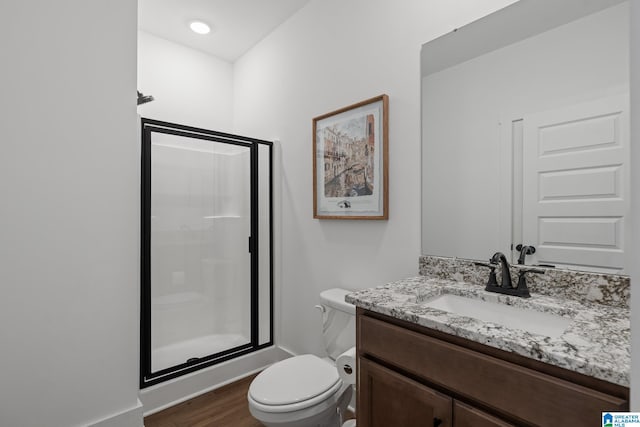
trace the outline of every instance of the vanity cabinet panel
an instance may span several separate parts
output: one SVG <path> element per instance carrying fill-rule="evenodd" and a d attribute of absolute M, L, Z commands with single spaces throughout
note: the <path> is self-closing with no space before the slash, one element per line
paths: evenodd
<path fill-rule="evenodd" d="M 515 427 L 515 425 L 503 421 L 487 413 L 458 401 L 454 401 L 453 413 L 454 425 L 456 427 Z"/>
<path fill-rule="evenodd" d="M 446 427 L 452 427 L 452 402 L 451 398 L 367 359 L 359 359 L 359 372 L 360 382 L 358 386 L 358 409 L 357 418 L 358 426 L 367 427 L 388 427 L 392 426 L 415 427 L 435 426 Z"/>
<path fill-rule="evenodd" d="M 485 353 L 459 344 L 462 338 L 453 343 L 429 335 L 431 330 L 413 324 L 410 328 L 398 325 L 399 321 L 359 310 L 357 321 L 357 341 L 359 360 L 372 359 L 391 369 L 411 375 L 414 379 L 459 399 L 489 409 L 498 416 L 516 421 L 518 425 L 550 426 L 555 425 L 592 425 L 600 419 L 602 411 L 628 411 L 628 389 L 615 395 L 607 392 L 608 388 L 593 388 L 583 385 L 591 383 L 587 376 L 580 384 L 548 374 L 553 371 L 531 369 L 529 365 L 524 366 L 496 357 L 497 351 Z M 538 367 L 545 365 L 536 361 Z"/>

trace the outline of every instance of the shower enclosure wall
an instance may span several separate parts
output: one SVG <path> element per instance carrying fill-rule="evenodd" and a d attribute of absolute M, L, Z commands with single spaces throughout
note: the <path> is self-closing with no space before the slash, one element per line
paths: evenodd
<path fill-rule="evenodd" d="M 142 119 L 142 252 L 141 387 L 145 387 L 272 345 L 272 228 L 271 179 L 272 147 L 271 142 L 146 119 Z"/>

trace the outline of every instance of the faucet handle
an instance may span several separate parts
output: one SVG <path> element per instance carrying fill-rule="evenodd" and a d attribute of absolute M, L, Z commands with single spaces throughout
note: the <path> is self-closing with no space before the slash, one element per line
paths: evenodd
<path fill-rule="evenodd" d="M 498 286 L 495 269 L 497 268 L 498 264 L 493 263 L 491 262 L 487 263 L 479 262 L 474 262 L 474 265 L 488 268 L 490 269 L 490 273 L 488 281 L 486 285 L 488 287 L 496 287 Z"/>
<path fill-rule="evenodd" d="M 494 263 L 488 262 L 489 263 L 479 262 L 474 262 L 474 265 L 479 266 L 485 267 L 487 268 L 494 269 L 499 265 Z"/>
<path fill-rule="evenodd" d="M 527 273 L 544 274 L 546 274 L 546 270 L 533 268 L 522 268 L 520 269 L 519 270 L 519 276 L 523 276 Z"/>
<path fill-rule="evenodd" d="M 526 298 L 530 297 L 529 290 L 526 283 L 526 274 L 529 273 L 540 274 L 544 274 L 547 272 L 544 270 L 532 268 L 521 268 L 518 273 L 518 283 L 516 288 L 516 292 L 521 296 Z"/>

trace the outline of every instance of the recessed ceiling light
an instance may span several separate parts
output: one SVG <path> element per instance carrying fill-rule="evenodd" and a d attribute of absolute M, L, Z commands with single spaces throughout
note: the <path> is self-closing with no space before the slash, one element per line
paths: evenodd
<path fill-rule="evenodd" d="M 207 24 L 201 21 L 192 21 L 190 24 L 190 29 L 196 33 L 204 35 L 204 34 L 208 34 L 211 30 L 210 26 Z"/>

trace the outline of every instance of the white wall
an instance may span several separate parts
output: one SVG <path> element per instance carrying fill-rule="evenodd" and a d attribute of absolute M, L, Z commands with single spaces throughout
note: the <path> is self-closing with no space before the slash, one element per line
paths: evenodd
<path fill-rule="evenodd" d="M 0 82 L 0 127 L 2 131 L 0 162 L 0 276 L 2 291 L 0 304 L 0 425 L 14 427 L 55 426 L 83 426 L 124 413 L 119 419 L 131 426 L 142 426 L 137 399 L 138 382 L 139 240 L 139 158 L 136 134 L 136 3 L 128 0 L 30 0 L 3 0 L 0 4 L 0 49 L 3 63 Z"/>
<path fill-rule="evenodd" d="M 208 54 L 155 36 L 139 30 L 138 35 L 138 89 L 146 95 L 154 96 L 154 101 L 140 106 L 138 111 L 144 117 L 225 132 L 232 131 L 232 117 L 233 73 L 232 64 Z"/>
<path fill-rule="evenodd" d="M 500 142 L 500 121 L 506 119 L 502 125 L 511 128 L 510 120 L 521 118 L 523 113 L 540 112 L 619 93 L 628 93 L 629 71 L 629 4 L 624 3 L 520 42 L 481 56 L 423 78 L 423 180 L 422 195 L 424 216 L 422 249 L 424 254 L 482 259 L 487 259 L 497 250 L 509 253 L 511 229 L 509 213 L 511 209 L 510 167 L 512 161 L 508 156 L 510 140 Z M 428 56 L 428 46 L 423 53 Z"/>
<path fill-rule="evenodd" d="M 507 0 L 460 1 L 440 0 L 434 1 L 408 0 L 401 3 L 381 0 L 314 0 L 246 54 L 234 64 L 234 128 L 236 132 L 268 139 L 279 138 L 282 143 L 282 239 L 281 312 L 281 334 L 278 338 L 279 344 L 297 353 L 309 352 L 322 353 L 318 315 L 312 308 L 321 290 L 336 287 L 355 289 L 380 285 L 393 280 L 417 274 L 417 259 L 420 252 L 420 48 L 423 43 L 512 2 Z M 390 96 L 390 220 L 381 222 L 313 220 L 312 215 L 312 118 L 382 93 Z"/>

